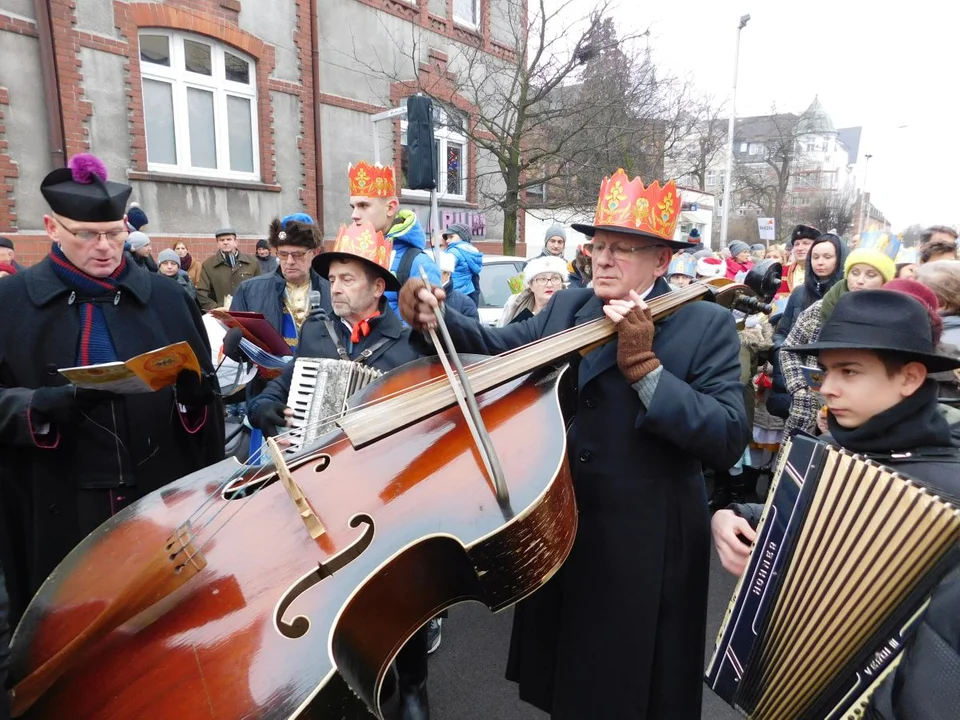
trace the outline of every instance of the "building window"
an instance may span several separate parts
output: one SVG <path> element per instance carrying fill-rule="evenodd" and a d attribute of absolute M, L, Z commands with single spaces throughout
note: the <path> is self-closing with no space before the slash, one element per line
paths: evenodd
<path fill-rule="evenodd" d="M 718 172 L 715 170 L 708 170 L 706 174 L 706 186 L 711 187 L 715 187 L 718 183 Z"/>
<path fill-rule="evenodd" d="M 748 150 L 748 143 L 744 142 L 743 141 L 740 145 L 740 152 L 745 154 Z"/>
<path fill-rule="evenodd" d="M 435 170 L 438 181 L 438 196 L 443 199 L 454 200 L 465 200 L 467 187 L 466 175 L 467 171 L 467 139 L 463 133 L 464 121 L 458 114 L 448 111 L 434 101 L 433 110 L 435 149 L 438 165 Z M 404 194 L 414 197 L 430 195 L 427 191 L 408 190 L 407 178 L 408 158 L 406 142 L 407 124 L 405 120 L 401 122 L 401 179 Z"/>
<path fill-rule="evenodd" d="M 762 154 L 764 147 L 762 143 L 749 143 L 749 155 L 755 155 Z"/>
<path fill-rule="evenodd" d="M 480 27 L 480 0 L 454 0 L 453 5 L 453 13 L 454 19 L 457 23 L 474 28 Z"/>
<path fill-rule="evenodd" d="M 149 170 L 187 175 L 250 180 L 260 180 L 255 61 L 234 49 L 204 37 L 148 28 L 139 34 L 144 116 Z"/>

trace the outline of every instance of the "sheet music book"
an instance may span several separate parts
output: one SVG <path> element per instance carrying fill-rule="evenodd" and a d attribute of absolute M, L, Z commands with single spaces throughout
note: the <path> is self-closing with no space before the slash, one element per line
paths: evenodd
<path fill-rule="evenodd" d="M 247 340 L 272 355 L 281 357 L 294 355 L 292 351 L 282 336 L 265 318 L 263 314 L 253 312 L 227 311 L 216 309 L 208 313 L 228 328 L 239 327 Z"/>
<path fill-rule="evenodd" d="M 183 370 L 192 370 L 200 376 L 201 370 L 196 355 L 188 342 L 183 341 L 136 356 L 124 362 L 114 362 L 60 369 L 59 372 L 78 387 L 107 391 L 119 394 L 131 394 L 152 392 L 175 383 L 178 374 Z"/>

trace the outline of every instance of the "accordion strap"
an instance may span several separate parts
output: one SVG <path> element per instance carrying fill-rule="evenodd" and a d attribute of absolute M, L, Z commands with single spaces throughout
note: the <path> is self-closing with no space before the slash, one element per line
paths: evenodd
<path fill-rule="evenodd" d="M 361 365 L 366 363 L 372 355 L 390 340 L 390 338 L 383 337 L 362 351 L 356 359 L 351 358 L 344 347 L 337 333 L 333 323 L 329 318 L 325 318 L 323 321 L 329 335 L 337 350 L 339 356 L 343 360 L 356 363 Z"/>
<path fill-rule="evenodd" d="M 907 452 L 871 453 L 863 453 L 866 457 L 879 461 L 902 463 L 932 461 L 955 463 L 960 463 L 960 448 L 939 446 L 915 448 Z"/>

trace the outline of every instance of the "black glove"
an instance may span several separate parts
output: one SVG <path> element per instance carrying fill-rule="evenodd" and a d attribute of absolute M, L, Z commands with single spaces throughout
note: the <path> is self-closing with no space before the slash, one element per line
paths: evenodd
<path fill-rule="evenodd" d="M 216 395 L 212 384 L 206 377 L 202 377 L 192 370 L 181 370 L 177 377 L 175 391 L 177 402 L 182 405 L 189 407 L 203 407 L 213 401 Z"/>
<path fill-rule="evenodd" d="M 275 436 L 283 432 L 288 420 L 285 414 L 287 407 L 284 403 L 277 401 L 262 401 L 256 405 L 254 414 L 248 416 L 251 424 L 261 430 L 265 438 Z"/>
<path fill-rule="evenodd" d="M 31 402 L 31 408 L 47 420 L 60 423 L 68 422 L 74 419 L 77 414 L 88 410 L 100 403 L 116 400 L 120 397 L 113 393 L 104 391 L 79 388 L 72 384 L 55 387 L 45 387 L 35 390 Z"/>

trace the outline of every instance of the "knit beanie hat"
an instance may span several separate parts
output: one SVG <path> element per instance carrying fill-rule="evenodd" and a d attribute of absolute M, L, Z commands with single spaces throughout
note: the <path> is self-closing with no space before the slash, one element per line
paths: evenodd
<path fill-rule="evenodd" d="M 909 295 L 920 302 L 925 308 L 931 323 L 931 328 L 934 345 L 939 344 L 943 329 L 943 321 L 939 313 L 939 301 L 934 291 L 914 279 L 900 278 L 887 282 L 881 289 L 899 292 Z"/>
<path fill-rule="evenodd" d="M 725 268 L 724 264 L 719 258 L 713 257 L 704 257 L 699 259 L 698 258 L 696 271 L 697 276 L 709 279 L 720 277 L 725 274 Z"/>
<path fill-rule="evenodd" d="M 567 235 L 565 226 L 559 223 L 555 223 L 547 229 L 544 238 L 545 243 L 551 238 L 557 236 L 563 238 L 565 243 L 567 239 Z"/>
<path fill-rule="evenodd" d="M 270 244 L 267 240 L 262 238 L 257 241 L 256 246 L 257 251 L 262 248 L 265 249 L 270 249 Z"/>
<path fill-rule="evenodd" d="M 148 217 L 136 202 L 130 204 L 129 208 L 127 210 L 127 222 L 134 230 L 139 231 L 143 227 L 149 223 Z"/>
<path fill-rule="evenodd" d="M 735 258 L 742 253 L 750 251 L 750 246 L 744 242 L 739 240 L 735 240 L 728 244 L 728 248 L 732 258 Z"/>
<path fill-rule="evenodd" d="M 535 257 L 528 262 L 523 270 L 524 282 L 525 287 L 529 287 L 536 276 L 548 273 L 555 273 L 561 276 L 562 280 L 566 282 L 569 275 L 567 262 L 562 258 L 548 255 Z"/>
<path fill-rule="evenodd" d="M 443 234 L 456 235 L 463 241 L 470 243 L 472 242 L 472 234 L 466 226 L 460 223 L 449 225 Z"/>
<path fill-rule="evenodd" d="M 173 250 L 168 248 L 161 251 L 158 255 L 157 261 L 158 265 L 168 261 L 175 262 L 179 268 L 181 265 L 181 259 L 177 253 Z"/>
<path fill-rule="evenodd" d="M 848 275 L 851 268 L 857 264 L 866 264 L 876 269 L 883 276 L 885 283 L 890 281 L 896 276 L 896 267 L 893 259 L 883 252 L 877 249 L 871 248 L 858 248 L 849 253 L 844 265 L 844 276 Z"/>
<path fill-rule="evenodd" d="M 136 231 L 130 233 L 127 241 L 129 244 L 131 251 L 135 251 L 144 247 L 150 245 L 151 241 L 148 235 L 142 232 Z"/>

